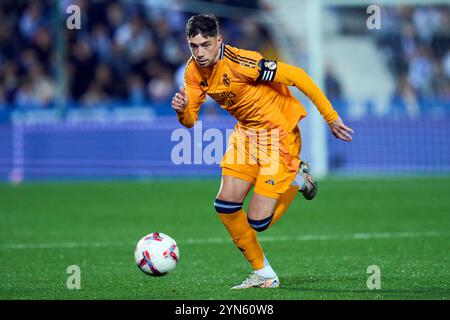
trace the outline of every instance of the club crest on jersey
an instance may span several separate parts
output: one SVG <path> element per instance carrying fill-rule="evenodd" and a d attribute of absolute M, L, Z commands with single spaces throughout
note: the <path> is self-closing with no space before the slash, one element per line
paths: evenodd
<path fill-rule="evenodd" d="M 229 79 L 227 74 L 225 72 L 223 75 L 223 84 L 228 87 L 229 85 L 230 87 L 231 81 L 230 79 Z"/>

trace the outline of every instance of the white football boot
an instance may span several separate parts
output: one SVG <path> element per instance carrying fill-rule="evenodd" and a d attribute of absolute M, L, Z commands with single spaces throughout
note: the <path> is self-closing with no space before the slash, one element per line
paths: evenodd
<path fill-rule="evenodd" d="M 311 174 L 311 167 L 309 163 L 302 161 L 301 162 L 299 167 L 299 171 L 294 180 L 293 185 L 297 185 L 299 188 L 299 190 L 307 200 L 312 200 L 316 196 L 317 192 L 317 182 L 315 182 Z"/>
<path fill-rule="evenodd" d="M 280 284 L 278 276 L 274 275 L 276 276 L 272 278 L 266 278 L 259 276 L 254 272 L 252 272 L 247 279 L 245 279 L 240 285 L 236 285 L 230 289 L 246 289 L 254 287 L 261 288 L 275 288 L 279 287 Z"/>

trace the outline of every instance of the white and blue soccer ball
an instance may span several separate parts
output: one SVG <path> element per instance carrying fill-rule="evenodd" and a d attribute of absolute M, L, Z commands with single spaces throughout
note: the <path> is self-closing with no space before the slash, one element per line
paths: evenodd
<path fill-rule="evenodd" d="M 162 276 L 175 269 L 179 261 L 179 249 L 174 239 L 163 233 L 150 233 L 142 238 L 137 244 L 135 251 L 135 261 L 140 270 L 149 275 L 154 276 Z"/>

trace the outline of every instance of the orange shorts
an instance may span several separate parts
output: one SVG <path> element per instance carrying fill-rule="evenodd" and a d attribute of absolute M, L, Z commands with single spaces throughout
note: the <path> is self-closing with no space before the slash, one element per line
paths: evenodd
<path fill-rule="evenodd" d="M 255 186 L 254 192 L 271 198 L 278 199 L 289 187 L 297 174 L 300 162 L 301 140 L 300 128 L 296 127 L 289 133 L 280 133 L 277 129 L 267 130 L 244 130 L 237 125 L 232 134 L 230 135 L 228 148 L 221 162 L 222 171 L 222 175 L 230 176 L 242 179 L 251 183 Z"/>

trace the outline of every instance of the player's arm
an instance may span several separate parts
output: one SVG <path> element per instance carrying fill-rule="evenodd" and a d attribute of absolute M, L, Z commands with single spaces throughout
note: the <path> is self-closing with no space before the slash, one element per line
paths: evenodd
<path fill-rule="evenodd" d="M 173 96 L 172 103 L 172 107 L 177 114 L 178 115 L 178 119 L 182 125 L 189 128 L 193 127 L 196 122 L 198 118 L 198 115 L 202 105 L 206 98 L 205 94 L 200 88 L 200 87 L 193 82 L 188 71 L 187 70 L 185 77 L 186 87 L 180 87 L 180 91 Z"/>
<path fill-rule="evenodd" d="M 262 59 L 259 63 L 259 81 L 272 81 L 290 86 L 295 86 L 309 98 L 314 104 L 325 120 L 329 125 L 332 132 L 336 137 L 346 141 L 352 140 L 350 133 L 353 133 L 353 130 L 345 125 L 342 120 L 334 109 L 330 102 L 322 91 L 302 68 L 299 68 L 282 62 L 278 62 L 270 60 Z"/>

